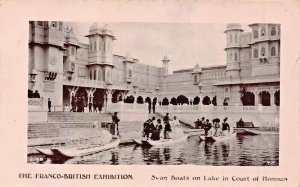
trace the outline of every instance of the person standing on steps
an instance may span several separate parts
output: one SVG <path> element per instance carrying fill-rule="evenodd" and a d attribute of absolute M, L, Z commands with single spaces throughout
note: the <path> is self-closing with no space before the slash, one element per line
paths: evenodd
<path fill-rule="evenodd" d="M 114 115 L 112 117 L 112 122 L 115 127 L 115 128 L 117 132 L 117 136 L 120 136 L 119 130 L 118 126 L 119 128 L 119 124 L 120 120 L 117 115 L 117 112 L 114 112 Z M 115 132 L 114 134 L 116 134 Z"/>
<path fill-rule="evenodd" d="M 153 112 L 154 115 L 155 113 L 155 109 L 156 101 L 154 101 L 152 106 Z"/>
<path fill-rule="evenodd" d="M 51 101 L 49 97 L 48 100 L 48 112 L 51 112 Z"/>
<path fill-rule="evenodd" d="M 149 100 L 148 105 L 149 115 L 151 112 L 151 100 L 150 102 Z"/>

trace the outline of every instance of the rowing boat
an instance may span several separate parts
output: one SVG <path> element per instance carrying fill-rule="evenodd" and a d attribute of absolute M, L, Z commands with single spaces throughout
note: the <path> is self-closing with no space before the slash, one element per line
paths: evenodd
<path fill-rule="evenodd" d="M 169 138 L 171 139 L 162 139 L 154 141 L 155 140 L 148 140 L 146 141 L 148 145 L 153 146 L 161 146 L 168 145 L 180 142 L 186 140 L 188 136 L 185 135 L 185 136 L 175 139 Z"/>
<path fill-rule="evenodd" d="M 134 142 L 135 143 L 138 145 L 147 145 L 147 140 L 145 139 L 132 139 Z"/>
<path fill-rule="evenodd" d="M 50 157 L 54 155 L 53 151 L 49 148 L 35 148 L 39 153 L 44 155 L 48 157 Z"/>
<path fill-rule="evenodd" d="M 183 130 L 184 134 L 188 134 L 190 136 L 203 135 L 205 131 L 204 129 L 187 129 Z"/>
<path fill-rule="evenodd" d="M 262 131 L 254 129 L 245 129 L 248 133 L 254 135 L 269 134 L 279 134 L 279 132 L 277 131 Z"/>
<path fill-rule="evenodd" d="M 199 136 L 200 139 L 204 141 L 225 141 L 230 139 L 236 136 L 237 133 L 235 132 L 231 133 L 230 135 L 222 136 Z"/>
<path fill-rule="evenodd" d="M 253 130 L 257 130 L 259 128 L 257 127 L 235 127 L 232 129 L 238 133 L 236 134 L 251 134 L 254 135 L 249 131 Z"/>
<path fill-rule="evenodd" d="M 70 158 L 89 155 L 107 150 L 114 148 L 118 146 L 120 142 L 120 141 L 119 137 L 118 139 L 114 139 L 110 142 L 104 145 L 97 145 L 89 147 L 77 148 L 66 148 L 62 147 L 58 148 L 51 148 L 51 149 L 56 156 L 60 156 Z"/>

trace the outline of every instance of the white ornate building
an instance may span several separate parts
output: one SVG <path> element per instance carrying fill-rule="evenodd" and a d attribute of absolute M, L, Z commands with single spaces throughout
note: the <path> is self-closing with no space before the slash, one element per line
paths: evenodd
<path fill-rule="evenodd" d="M 141 64 L 138 59 L 127 56 L 121 56 L 113 53 L 113 45 L 116 38 L 111 30 L 105 25 L 93 24 L 86 36 L 89 40 L 89 45 L 79 43 L 72 30 L 64 27 L 64 23 L 56 21 L 31 21 L 30 25 L 29 40 L 29 63 L 28 67 L 29 77 L 29 84 L 28 89 L 33 91 L 37 90 L 44 99 L 50 98 L 54 107 L 70 106 L 72 96 L 84 96 L 86 107 L 88 102 L 99 103 L 107 109 L 113 103 L 122 102 L 142 104 L 146 101 L 156 104 L 157 109 L 161 105 L 219 105 L 240 106 L 244 105 L 251 106 L 279 106 L 280 102 L 280 24 L 253 23 L 249 25 L 251 32 L 244 32 L 240 24 L 228 24 L 225 32 L 227 39 L 225 50 L 228 58 L 220 66 L 200 67 L 196 64 L 194 68 L 174 71 L 171 75 L 168 72 L 170 61 L 167 57 L 162 58 L 162 67 Z"/>

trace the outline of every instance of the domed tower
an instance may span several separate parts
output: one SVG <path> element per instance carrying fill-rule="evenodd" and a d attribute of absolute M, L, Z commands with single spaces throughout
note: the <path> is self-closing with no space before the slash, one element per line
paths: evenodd
<path fill-rule="evenodd" d="M 164 72 L 166 76 L 168 73 L 169 68 L 169 64 L 170 60 L 166 57 L 168 56 L 165 56 L 162 61 L 163 63 L 163 67 L 165 71 L 166 72 Z"/>
<path fill-rule="evenodd" d="M 239 71 L 240 73 L 240 36 L 243 31 L 240 24 L 228 24 L 226 28 L 225 32 L 227 36 L 227 44 L 225 50 L 227 53 L 227 60 L 226 77 L 238 77 L 240 76 Z"/>
<path fill-rule="evenodd" d="M 88 67 L 90 71 L 90 79 L 102 81 L 105 81 L 109 83 L 111 82 L 112 75 L 113 61 L 113 54 L 112 50 L 113 40 L 115 40 L 115 38 L 112 32 L 108 27 L 107 25 L 97 24 L 99 23 L 94 23 L 94 24 L 90 26 L 89 35 L 85 36 L 89 38 L 89 42 L 88 63 Z"/>

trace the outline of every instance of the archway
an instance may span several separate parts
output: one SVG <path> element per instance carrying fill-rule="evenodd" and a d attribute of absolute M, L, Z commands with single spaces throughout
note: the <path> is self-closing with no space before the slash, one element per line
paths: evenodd
<path fill-rule="evenodd" d="M 134 96 L 132 95 L 128 96 L 127 96 L 125 100 L 124 98 L 124 102 L 127 103 L 134 103 Z"/>
<path fill-rule="evenodd" d="M 266 91 L 263 91 L 259 93 L 259 96 L 262 106 L 270 106 L 270 93 Z"/>
<path fill-rule="evenodd" d="M 146 97 L 145 102 L 150 103 L 151 102 L 151 98 L 150 97 Z"/>
<path fill-rule="evenodd" d="M 202 101 L 202 104 L 205 105 L 210 105 L 211 103 L 210 97 L 206 96 L 205 96 Z"/>
<path fill-rule="evenodd" d="M 157 98 L 155 98 L 157 97 L 153 98 L 153 104 L 156 104 L 157 102 Z"/>
<path fill-rule="evenodd" d="M 115 90 L 112 95 L 112 103 L 116 103 L 120 101 L 122 101 L 122 94 L 120 90 Z"/>
<path fill-rule="evenodd" d="M 177 101 L 176 98 L 173 97 L 170 102 L 170 104 L 175 105 L 177 105 Z"/>
<path fill-rule="evenodd" d="M 243 106 L 254 106 L 255 104 L 255 95 L 251 92 L 245 92 L 242 97 L 241 99 L 242 101 Z"/>
<path fill-rule="evenodd" d="M 280 90 L 279 90 L 275 92 L 274 97 L 275 101 L 274 101 L 276 106 L 280 106 Z"/>
<path fill-rule="evenodd" d="M 162 101 L 162 105 L 169 105 L 169 102 L 167 98 L 164 98 Z"/>
<path fill-rule="evenodd" d="M 182 105 L 183 104 L 189 104 L 189 102 L 188 98 L 182 95 L 179 95 L 177 98 L 177 103 Z"/>
<path fill-rule="evenodd" d="M 137 104 L 143 104 L 144 103 L 143 99 L 144 98 L 140 96 L 138 97 L 137 98 Z"/>
<path fill-rule="evenodd" d="M 197 95 L 193 100 L 193 105 L 198 105 L 200 103 L 200 99 Z"/>

